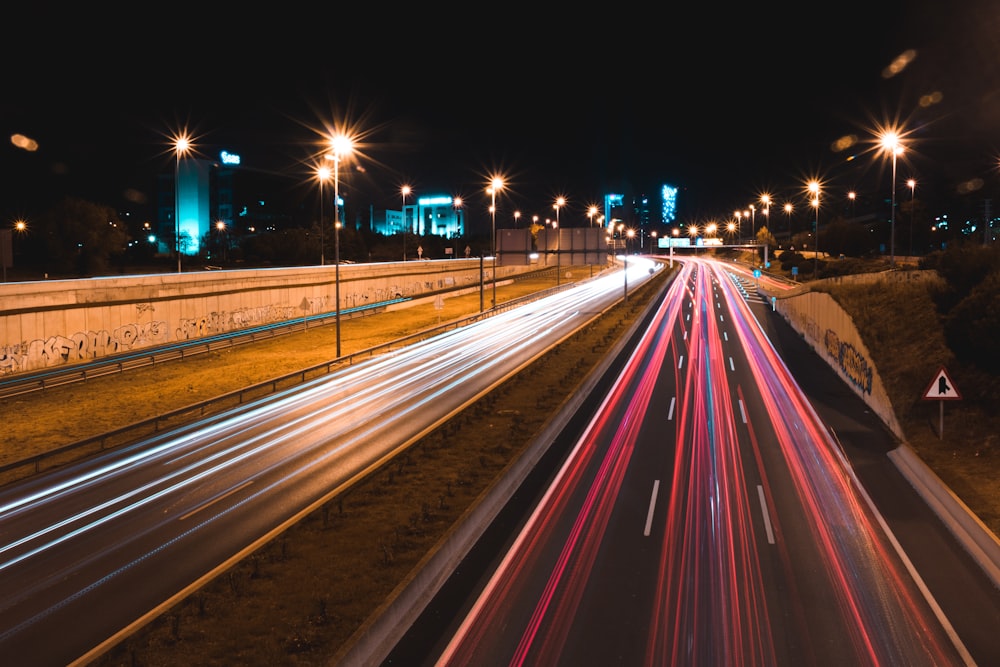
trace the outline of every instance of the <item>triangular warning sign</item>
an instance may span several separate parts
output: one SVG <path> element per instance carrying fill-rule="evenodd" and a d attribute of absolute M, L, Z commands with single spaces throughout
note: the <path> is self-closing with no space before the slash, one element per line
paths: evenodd
<path fill-rule="evenodd" d="M 924 393 L 923 399 L 928 400 L 960 400 L 961 396 L 950 377 L 948 375 L 944 367 L 941 367 L 937 374 Z"/>

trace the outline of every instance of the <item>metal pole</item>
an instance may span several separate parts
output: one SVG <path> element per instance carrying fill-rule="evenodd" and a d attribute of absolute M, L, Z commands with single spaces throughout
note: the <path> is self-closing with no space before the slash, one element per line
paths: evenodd
<path fill-rule="evenodd" d="M 336 338 L 336 357 L 339 358 L 341 354 L 340 301 L 339 276 L 339 167 L 339 162 L 340 158 L 337 154 L 334 159 L 335 167 L 335 276 Z"/>
<path fill-rule="evenodd" d="M 321 266 L 325 265 L 325 258 L 324 217 L 324 185 L 322 177 L 320 180 L 320 190 L 321 194 L 320 205 L 320 220 L 321 246 Z"/>
<path fill-rule="evenodd" d="M 626 303 L 627 301 L 628 292 L 627 277 L 627 259 L 628 255 L 626 249 L 626 253 L 624 257 L 624 272 L 623 270 L 624 278 L 624 291 L 623 298 Z"/>
<path fill-rule="evenodd" d="M 492 233 L 491 237 L 492 259 L 492 290 L 493 294 L 491 307 L 495 308 L 497 303 L 496 298 L 496 283 L 497 279 L 496 272 L 496 249 L 495 228 L 496 210 L 495 206 L 496 188 L 494 185 L 491 189 L 491 221 Z"/>
<path fill-rule="evenodd" d="M 182 272 L 181 264 L 179 214 L 180 214 L 179 205 L 180 200 L 179 187 L 179 168 L 180 154 L 179 151 L 175 153 L 175 249 L 177 260 L 177 272 L 180 273 Z"/>
<path fill-rule="evenodd" d="M 894 147 L 892 159 L 892 178 L 891 209 L 891 214 L 890 263 L 891 267 L 895 268 L 895 228 L 896 206 L 896 189 L 895 185 L 896 179 L 896 165 L 897 161 L 895 148 Z"/>

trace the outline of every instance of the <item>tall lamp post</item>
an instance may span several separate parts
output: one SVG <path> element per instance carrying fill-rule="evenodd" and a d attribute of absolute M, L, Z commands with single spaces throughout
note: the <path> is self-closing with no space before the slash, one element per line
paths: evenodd
<path fill-rule="evenodd" d="M 453 204 L 456 216 L 455 225 L 455 240 L 456 238 L 454 258 L 458 258 L 458 241 L 463 237 L 463 231 L 461 223 L 461 209 L 463 202 L 462 197 L 454 197 Z"/>
<path fill-rule="evenodd" d="M 503 180 L 496 176 L 491 179 L 491 183 L 488 191 L 491 196 L 491 204 L 490 208 L 491 216 L 491 244 L 492 266 L 492 307 L 496 308 L 496 221 L 496 195 L 504 186 Z"/>
<path fill-rule="evenodd" d="M 405 204 L 406 198 L 411 192 L 410 186 L 406 185 L 401 187 L 402 206 L 401 210 L 402 218 L 403 248 L 403 261 L 406 262 L 406 241 L 408 229 L 405 210 Z"/>
<path fill-rule="evenodd" d="M 325 265 L 325 227 L 324 204 L 325 201 L 324 186 L 331 176 L 331 172 L 329 168 L 325 166 L 318 167 L 316 175 L 320 185 L 320 221 L 319 219 L 321 241 L 320 266 Z"/>
<path fill-rule="evenodd" d="M 792 234 L 791 215 L 793 211 L 793 207 L 791 203 L 786 203 L 784 206 L 784 210 L 786 214 L 789 238 L 789 241 L 791 244 Z"/>
<path fill-rule="evenodd" d="M 809 192 L 812 196 L 811 204 L 814 208 L 815 217 L 814 218 L 815 235 L 814 244 L 814 279 L 818 279 L 818 261 L 819 251 L 818 242 L 819 238 L 818 221 L 818 211 L 820 203 L 819 197 L 820 193 L 820 186 L 818 182 L 814 180 L 809 182 L 807 186 Z"/>
<path fill-rule="evenodd" d="M 556 218 L 554 227 L 556 235 L 557 275 L 557 287 L 560 283 L 560 274 L 561 270 L 560 266 L 561 260 L 560 227 L 559 223 L 561 207 L 565 205 L 566 201 L 564 197 L 561 196 L 556 199 L 554 207 L 556 214 Z"/>
<path fill-rule="evenodd" d="M 186 134 L 182 134 L 175 139 L 174 147 L 175 153 L 175 208 L 174 212 L 175 222 L 175 248 L 177 260 L 177 272 L 182 273 L 181 262 L 180 223 L 180 197 L 179 166 L 181 157 L 189 151 L 191 147 L 191 143 L 190 139 Z"/>
<path fill-rule="evenodd" d="M 914 215 L 915 215 L 914 206 L 915 187 L 916 183 L 915 179 L 908 179 L 907 184 L 911 190 L 911 199 L 910 222 L 910 242 L 909 255 L 911 258 L 911 262 L 914 254 L 913 239 Z"/>
<path fill-rule="evenodd" d="M 890 243 L 890 266 L 895 268 L 895 229 L 896 207 L 896 182 L 897 156 L 903 152 L 903 146 L 900 140 L 898 133 L 894 131 L 888 131 L 882 135 L 880 140 L 883 150 L 891 153 L 892 163 L 891 212 Z"/>
<path fill-rule="evenodd" d="M 339 231 L 340 227 L 339 210 L 340 203 L 339 192 L 339 165 L 342 158 L 350 154 L 353 148 L 353 141 L 345 135 L 337 134 L 331 140 L 332 153 L 326 156 L 334 161 L 335 202 L 335 265 L 336 349 L 336 358 L 341 357 L 341 340 L 339 266 L 340 262 L 339 251 Z"/>
<path fill-rule="evenodd" d="M 751 242 L 756 243 L 755 215 L 755 207 L 752 203 L 749 207 L 751 222 L 751 228 L 752 232 L 751 237 Z"/>

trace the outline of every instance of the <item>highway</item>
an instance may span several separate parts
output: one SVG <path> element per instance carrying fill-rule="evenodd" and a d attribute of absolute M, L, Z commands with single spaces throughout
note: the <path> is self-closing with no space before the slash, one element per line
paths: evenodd
<path fill-rule="evenodd" d="M 232 564 L 267 541 L 522 368 L 622 298 L 624 284 L 637 287 L 662 265 L 638 258 L 628 262 L 627 284 L 621 271 L 611 272 L 524 306 L 334 372 L 310 382 L 179 429 L 0 488 L 0 651 L 4 664 L 70 664 L 86 662 Z"/>
<path fill-rule="evenodd" d="M 688 258 L 629 363 L 557 472 L 527 510 L 504 551 L 484 565 L 469 562 L 430 609 L 411 635 L 402 641 L 383 664 L 490 665 L 1000 665 L 1000 598 L 993 586 L 888 461 L 889 438 L 856 397 L 820 383 L 840 380 L 801 362 L 796 368 L 817 399 L 815 408 L 767 335 L 778 336 L 765 304 L 750 307 L 744 276 L 728 265 Z M 777 344 L 793 352 L 794 342 L 786 338 Z"/>

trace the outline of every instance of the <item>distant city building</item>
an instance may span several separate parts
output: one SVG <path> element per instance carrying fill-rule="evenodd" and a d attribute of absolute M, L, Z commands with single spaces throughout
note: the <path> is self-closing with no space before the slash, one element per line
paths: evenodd
<path fill-rule="evenodd" d="M 662 211 L 662 220 L 664 225 L 668 225 L 674 222 L 676 218 L 677 204 L 677 198 L 678 188 L 665 184 L 661 187 Z"/>
<path fill-rule="evenodd" d="M 290 223 L 290 215 L 278 205 L 273 205 L 267 194 L 275 188 L 274 179 L 241 169 L 241 160 L 238 155 L 222 150 L 218 160 L 195 158 L 181 158 L 172 172 L 159 176 L 155 238 L 158 254 L 172 254 L 175 249 L 175 233 L 179 231 L 179 248 L 181 253 L 188 256 L 198 256 L 202 251 L 202 244 L 214 234 L 225 234 L 227 244 L 233 245 L 237 237 L 269 229 L 273 230 Z M 339 204 L 343 213 L 343 198 Z"/>
<path fill-rule="evenodd" d="M 415 204 L 403 206 L 402 211 L 386 210 L 383 215 L 373 214 L 372 219 L 372 227 L 375 232 L 389 236 L 400 233 L 405 229 L 408 233 L 420 236 L 433 235 L 451 239 L 466 236 L 465 214 L 462 206 L 457 206 L 453 197 L 444 194 L 419 197 Z"/>

